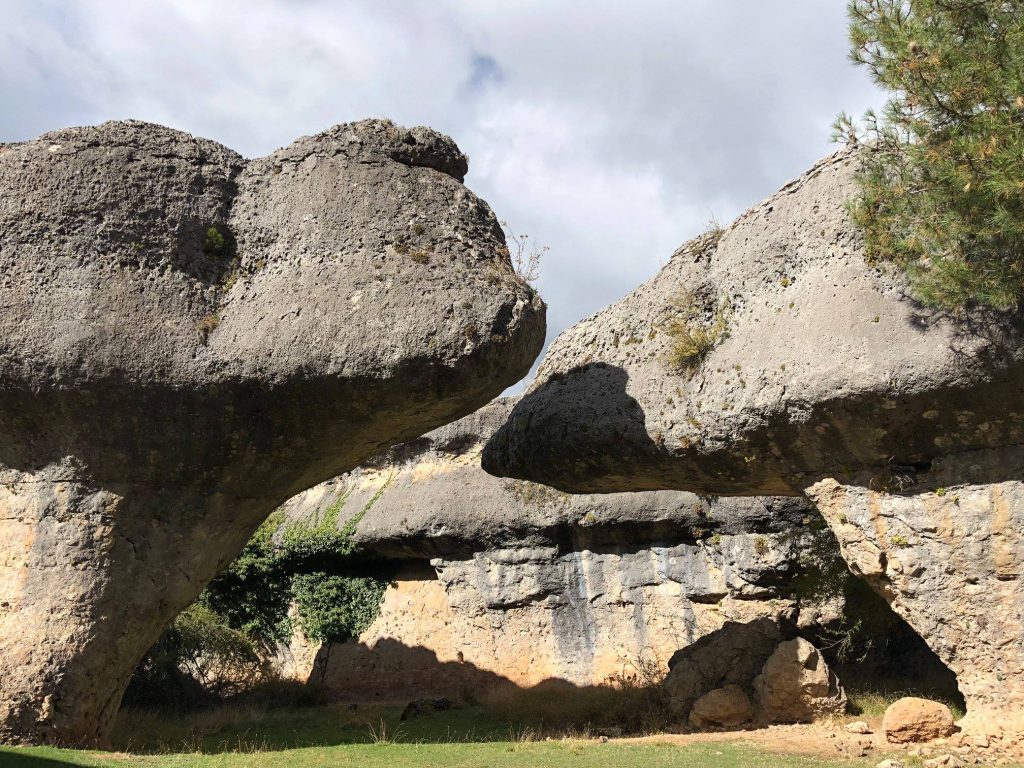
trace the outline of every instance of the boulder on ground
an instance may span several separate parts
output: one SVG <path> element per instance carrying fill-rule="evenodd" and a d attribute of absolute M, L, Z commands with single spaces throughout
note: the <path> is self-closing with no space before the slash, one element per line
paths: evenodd
<path fill-rule="evenodd" d="M 467 160 L 450 139 L 425 128 L 404 129 L 377 119 L 333 128 L 250 162 L 217 143 L 154 125 L 128 121 L 56 131 L 32 141 L 0 146 L 0 603 L 0 741 L 84 743 L 104 739 L 135 664 L 167 624 L 240 549 L 263 519 L 290 495 L 354 467 L 371 454 L 477 409 L 527 372 L 544 339 L 544 304 L 513 270 L 498 221 L 487 206 L 462 185 Z"/>
<path fill-rule="evenodd" d="M 719 727 L 735 727 L 748 722 L 753 718 L 754 712 L 750 698 L 740 685 L 731 684 L 721 688 L 715 689 L 700 697 L 693 705 L 689 719 L 690 724 L 696 728 Z"/>
<path fill-rule="evenodd" d="M 950 709 L 944 704 L 926 699 L 914 697 L 904 697 L 891 704 L 884 713 L 882 729 L 887 740 L 892 743 L 909 743 L 924 742 L 949 736 L 954 730 L 954 721 Z"/>
<path fill-rule="evenodd" d="M 674 654 L 669 663 L 670 670 L 663 683 L 673 711 L 681 720 L 687 720 L 696 701 L 709 692 L 730 685 L 738 685 L 748 688 L 783 637 L 783 632 L 778 623 L 767 617 L 746 623 L 728 622 L 720 629 L 705 636 Z"/>
<path fill-rule="evenodd" d="M 778 644 L 753 683 L 754 698 L 760 720 L 775 723 L 806 723 L 823 717 L 843 715 L 847 706 L 845 692 L 819 652 L 811 643 L 801 637 Z"/>

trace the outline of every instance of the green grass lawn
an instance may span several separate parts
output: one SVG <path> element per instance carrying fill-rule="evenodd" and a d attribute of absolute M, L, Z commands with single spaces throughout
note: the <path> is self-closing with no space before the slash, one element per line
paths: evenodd
<path fill-rule="evenodd" d="M 119 721 L 115 738 L 115 752 L 0 747 L 0 765 L 4 768 L 65 768 L 69 766 L 116 766 L 123 768 L 343 768 L 347 766 L 362 768 L 493 768 L 525 766 L 571 768 L 724 768 L 741 767 L 814 768 L 827 765 L 868 766 L 872 761 L 855 763 L 768 754 L 742 742 L 696 744 L 684 746 L 619 742 L 602 743 L 594 738 L 563 738 L 541 741 L 530 728 L 511 726 L 476 706 L 429 714 L 401 724 L 398 707 L 366 706 L 354 710 L 338 705 L 326 707 L 262 711 L 240 708 L 225 708 L 178 718 L 141 712 L 127 713 Z"/>
<path fill-rule="evenodd" d="M 548 766 L 562 768 L 756 768 L 760 766 L 776 768 L 813 768 L 840 763 L 802 757 L 770 755 L 739 744 L 705 744 L 680 747 L 665 745 L 638 745 L 576 741 L 520 743 L 503 742 L 443 744 L 411 744 L 377 745 L 355 744 L 243 753 L 142 755 L 130 756 L 36 748 L 19 750 L 0 749 L 0 765 L 12 768 L 65 768 L 69 766 L 107 766 L 171 768 L 344 768 L 402 768 L 409 766 L 428 768 L 543 768 Z"/>

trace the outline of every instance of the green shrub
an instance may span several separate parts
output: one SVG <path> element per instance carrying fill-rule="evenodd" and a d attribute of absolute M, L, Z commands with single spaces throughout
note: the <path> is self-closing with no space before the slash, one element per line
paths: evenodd
<path fill-rule="evenodd" d="M 1017 307 L 1024 290 L 1024 8 L 1004 0 L 853 0 L 849 5 L 852 59 L 868 68 L 875 82 L 894 93 L 881 116 L 869 111 L 860 128 L 844 113 L 836 122 L 837 138 L 868 145 L 859 177 L 859 195 L 851 207 L 854 220 L 863 228 L 869 258 L 891 260 L 907 270 L 915 296 L 925 304 L 948 310 L 960 310 L 979 305 L 1002 309 Z"/>
<path fill-rule="evenodd" d="M 288 610 L 291 600 L 290 590 L 293 574 L 273 540 L 275 533 L 284 521 L 280 512 L 270 516 L 259 528 L 239 555 L 209 584 L 198 600 L 227 621 L 230 626 L 249 635 L 266 647 L 287 639 L 291 632 Z"/>
<path fill-rule="evenodd" d="M 316 642 L 343 642 L 357 636 L 368 627 L 378 615 L 387 583 L 380 579 L 372 577 L 345 576 L 319 572 L 296 575 L 293 585 L 293 592 L 298 611 L 298 623 L 306 637 Z"/>
<path fill-rule="evenodd" d="M 339 517 L 348 497 L 344 495 L 314 523 L 300 521 L 286 522 L 280 511 L 270 516 L 255 533 L 238 557 L 204 589 L 198 600 L 177 618 L 141 663 L 132 682 L 130 703 L 173 703 L 179 699 L 196 698 L 197 685 L 208 697 L 224 699 L 268 682 L 269 667 L 264 663 L 279 642 L 289 639 L 293 628 L 289 610 L 295 604 L 299 627 L 314 642 L 343 642 L 361 633 L 377 617 L 388 580 L 380 565 L 366 562 L 352 538 L 357 524 L 390 485 L 390 477 L 361 511 L 339 528 Z"/>
<path fill-rule="evenodd" d="M 704 314 L 698 306 L 694 297 L 689 293 L 674 298 L 669 309 L 678 315 L 662 328 L 671 341 L 667 359 L 668 364 L 673 370 L 693 375 L 713 348 L 728 336 L 728 321 L 731 314 L 731 307 L 727 302 L 723 302 L 713 311 L 710 323 L 702 318 Z"/>
<path fill-rule="evenodd" d="M 240 693 L 250 688 L 267 675 L 267 669 L 258 643 L 247 633 L 231 628 L 225 618 L 198 601 L 184 610 L 148 652 L 138 667 L 124 699 L 128 705 L 170 706 L 182 709 L 189 709 Z"/>

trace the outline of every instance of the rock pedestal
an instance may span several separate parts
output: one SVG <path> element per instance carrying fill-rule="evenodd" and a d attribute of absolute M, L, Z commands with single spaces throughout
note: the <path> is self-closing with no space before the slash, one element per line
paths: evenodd
<path fill-rule="evenodd" d="M 544 305 L 512 269 L 498 222 L 489 208 L 462 185 L 467 160 L 450 139 L 425 128 L 406 130 L 385 121 L 364 121 L 305 138 L 265 158 L 248 161 L 216 143 L 148 123 L 128 122 L 58 131 L 0 149 L 0 742 L 102 743 L 132 669 L 163 628 L 239 550 L 262 520 L 287 497 L 352 467 L 382 449 L 475 410 L 526 373 L 544 338 Z"/>
<path fill-rule="evenodd" d="M 579 493 L 673 488 L 704 494 L 809 494 L 841 538 L 849 566 L 869 580 L 958 676 L 971 713 L 1009 722 L 1020 717 L 1023 656 L 1021 623 L 1023 599 L 1019 569 L 1024 522 L 1018 497 L 1024 466 L 1014 455 L 1024 440 L 1024 354 L 1019 313 L 967 312 L 953 316 L 916 303 L 898 266 L 866 260 L 862 234 L 849 217 L 847 203 L 857 195 L 858 155 L 848 151 L 825 160 L 723 229 L 686 243 L 656 276 L 628 296 L 566 330 L 552 343 L 535 381 L 482 454 L 486 470 Z"/>
<path fill-rule="evenodd" d="M 1003 727 L 1024 729 L 1024 572 L 1024 483 L 1014 480 L 991 482 L 1000 477 L 1024 477 L 1024 452 L 1020 448 L 962 454 L 933 464 L 928 472 L 917 475 L 906 473 L 893 480 L 891 473 L 817 482 L 807 490 L 838 537 L 844 558 L 926 641 L 944 663 L 955 672 L 968 709 L 968 728 L 997 722 Z"/>

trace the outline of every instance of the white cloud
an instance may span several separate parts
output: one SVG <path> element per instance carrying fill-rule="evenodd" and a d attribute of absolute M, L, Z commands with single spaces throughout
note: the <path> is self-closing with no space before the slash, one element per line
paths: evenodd
<path fill-rule="evenodd" d="M 551 246 L 541 281 L 553 334 L 636 287 L 686 238 L 697 233 L 712 212 L 724 223 L 831 150 L 827 140 L 831 118 L 842 109 L 857 112 L 880 99 L 863 74 L 846 62 L 844 3 L 837 0 L 647 0 L 637 4 L 612 1 L 374 0 L 340 3 L 321 0 L 175 0 L 141 3 L 124 0 L 6 0 L 0 45 L 0 140 L 21 140 L 58 127 L 126 117 L 149 119 L 213 138 L 253 157 L 332 124 L 369 116 L 387 116 L 406 124 L 428 124 L 453 135 L 472 160 L 468 183 L 517 229 Z"/>

